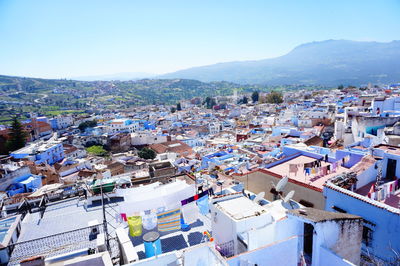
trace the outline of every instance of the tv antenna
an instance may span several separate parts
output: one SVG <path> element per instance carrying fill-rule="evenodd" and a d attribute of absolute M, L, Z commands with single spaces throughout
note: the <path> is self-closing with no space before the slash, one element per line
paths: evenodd
<path fill-rule="evenodd" d="M 283 201 L 286 203 L 291 201 L 290 200 L 293 198 L 295 191 L 293 190 L 289 192 L 285 197 Z"/>
<path fill-rule="evenodd" d="M 286 175 L 284 178 L 280 180 L 276 186 L 276 188 L 275 188 L 278 192 L 282 192 L 286 185 L 287 185 L 288 181 L 288 177 Z"/>
<path fill-rule="evenodd" d="M 265 192 L 261 192 L 257 194 L 257 196 L 252 200 L 256 203 L 257 203 L 262 199 L 264 198 L 265 194 Z"/>
<path fill-rule="evenodd" d="M 285 204 L 286 203 L 289 203 L 292 209 L 294 209 L 294 205 L 293 207 L 291 199 L 293 198 L 293 197 L 295 193 L 295 191 L 293 190 L 291 191 L 285 196 L 283 200 Z"/>

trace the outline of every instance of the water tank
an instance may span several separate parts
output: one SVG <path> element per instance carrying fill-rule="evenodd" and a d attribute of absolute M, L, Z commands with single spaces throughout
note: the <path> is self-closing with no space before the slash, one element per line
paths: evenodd
<path fill-rule="evenodd" d="M 152 231 L 147 233 L 143 236 L 143 238 L 146 258 L 149 258 L 156 255 L 162 254 L 161 243 L 160 239 L 160 235 L 158 232 Z"/>

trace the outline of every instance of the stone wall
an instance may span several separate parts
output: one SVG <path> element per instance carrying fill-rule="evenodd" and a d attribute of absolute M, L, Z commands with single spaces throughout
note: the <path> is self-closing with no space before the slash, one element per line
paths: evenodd
<path fill-rule="evenodd" d="M 246 175 L 234 175 L 233 178 L 238 181 L 243 182 L 245 189 L 257 194 L 263 191 L 265 192 L 265 199 L 272 201 L 274 200 L 274 194 L 270 192 L 273 187 L 272 183 L 276 185 L 276 184 L 282 179 L 272 174 L 268 174 L 264 172 L 260 171 L 256 171 Z M 323 196 L 322 191 L 317 191 L 313 189 L 302 184 L 294 183 L 289 180 L 283 192 L 283 196 L 287 194 L 289 191 L 294 190 L 295 192 L 293 199 L 298 202 L 302 201 L 302 200 L 313 204 L 315 208 L 323 210 L 325 207 L 325 199 Z"/>

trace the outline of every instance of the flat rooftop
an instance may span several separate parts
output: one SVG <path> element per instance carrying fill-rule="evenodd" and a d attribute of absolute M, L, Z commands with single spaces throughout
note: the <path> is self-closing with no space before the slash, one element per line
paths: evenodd
<path fill-rule="evenodd" d="M 283 176 L 287 175 L 290 179 L 295 180 L 299 182 L 313 186 L 322 190 L 325 183 L 330 178 L 347 171 L 349 168 L 342 167 L 338 167 L 335 173 L 330 173 L 324 176 L 317 178 L 317 175 L 312 174 L 310 175 L 305 175 L 305 172 L 303 171 L 303 167 L 299 167 L 298 173 L 289 173 L 289 164 L 303 164 L 312 162 L 317 159 L 308 156 L 300 155 L 290 160 L 283 162 L 268 169 L 268 171 L 272 172 L 279 175 Z M 321 165 L 324 166 L 330 165 L 332 170 L 332 164 L 328 162 L 323 161 Z"/>
<path fill-rule="evenodd" d="M 41 142 L 36 142 L 30 143 L 26 146 L 11 153 L 12 154 L 32 154 L 36 151 L 45 151 L 50 148 L 61 143 L 62 142 L 56 141 L 52 141 L 50 142 L 45 143 Z"/>
<path fill-rule="evenodd" d="M 381 144 L 374 147 L 375 148 L 376 148 L 384 151 L 391 154 L 400 155 L 400 147 L 393 146 L 389 145 Z"/>
<path fill-rule="evenodd" d="M 315 222 L 322 222 L 336 220 L 349 220 L 362 219 L 362 218 L 358 216 L 345 213 L 331 212 L 326 211 L 313 208 L 309 208 L 308 207 L 300 209 L 288 210 L 288 213 L 294 216 L 295 216 L 308 220 Z"/>
<path fill-rule="evenodd" d="M 100 204 L 94 205 L 90 205 L 85 209 L 83 200 L 79 200 L 79 198 L 74 198 L 61 201 L 50 203 L 46 209 L 42 218 L 40 218 L 40 213 L 38 212 L 27 214 L 21 224 L 21 233 L 18 242 L 26 241 L 53 235 L 86 227 L 88 227 L 88 222 L 94 220 L 102 222 L 103 218 L 102 213 L 102 208 Z M 113 225 L 117 225 L 114 222 Z"/>
<path fill-rule="evenodd" d="M 215 206 L 229 215 L 233 218 L 237 220 L 245 219 L 251 217 L 261 214 L 267 213 L 266 209 L 255 202 L 246 197 L 242 196 L 243 197 L 240 197 L 216 203 Z"/>
<path fill-rule="evenodd" d="M 380 202 L 388 205 L 395 208 L 399 208 L 400 210 L 400 190 L 399 190 L 394 194 L 392 194 L 388 197 L 383 200 L 379 201 Z M 368 196 L 368 194 L 372 186 L 372 185 L 376 183 L 376 181 L 373 181 L 367 184 L 362 187 L 358 188 L 355 192 L 363 196 Z M 391 182 L 394 180 L 387 180 L 383 179 L 384 182 L 387 183 L 384 181 Z"/>
<path fill-rule="evenodd" d="M 11 255 L 9 265 L 18 265 L 20 261 L 37 255 L 54 256 L 82 249 L 96 248 L 96 238 L 90 238 L 91 229 L 88 222 L 95 220 L 101 223 L 103 219 L 102 212 L 102 207 L 100 204 L 84 206 L 84 201 L 77 198 L 73 198 L 51 203 L 47 207 L 41 219 L 40 212 L 28 213 L 21 223 L 21 232 L 17 242 Z M 117 221 L 108 215 L 107 220 L 114 227 L 118 226 Z M 107 205 L 108 212 L 112 206 L 116 207 L 117 203 L 111 203 Z M 103 228 L 101 225 L 98 230 L 103 233 Z M 111 230 L 111 225 L 108 229 Z"/>
<path fill-rule="evenodd" d="M 163 254 L 168 252 L 175 251 L 179 250 L 202 243 L 203 237 L 203 232 L 208 230 L 211 234 L 211 218 L 210 214 L 206 215 L 199 214 L 197 221 L 191 224 L 189 230 L 178 230 L 167 232 L 160 232 L 160 239 L 162 252 Z M 145 249 L 143 239 L 143 235 L 150 231 L 157 231 L 157 228 L 150 230 L 142 229 L 142 235 L 137 237 L 131 237 L 129 234 L 129 230 L 127 226 L 125 228 L 126 233 L 128 234 L 140 260 L 146 258 L 145 253 Z"/>
<path fill-rule="evenodd" d="M 2 242 L 7 242 L 7 240 L 9 240 L 13 232 L 12 232 L 9 230 L 13 227 L 15 228 L 17 226 L 13 226 L 16 221 L 19 217 L 17 216 L 12 216 L 14 217 L 10 217 L 0 220 L 0 245 L 3 247 L 7 246 L 8 243 L 4 243 Z"/>
<path fill-rule="evenodd" d="M 53 256 L 59 255 L 78 250 L 96 247 L 96 238 L 90 238 L 91 229 L 88 224 L 96 219 L 98 223 L 102 223 L 103 217 L 102 207 L 100 203 L 96 201 L 93 205 L 84 206 L 84 199 L 73 198 L 51 203 L 47 207 L 42 218 L 40 212 L 28 213 L 21 224 L 21 231 L 20 236 L 11 256 L 10 265 L 18 264 L 19 261 L 36 255 Z M 191 224 L 189 228 L 184 230 L 178 230 L 167 232 L 159 232 L 160 236 L 162 251 L 164 253 L 182 249 L 199 244 L 203 242 L 203 231 L 211 231 L 211 214 L 203 215 L 199 213 L 197 221 Z M 106 217 L 109 224 L 108 229 L 110 234 L 114 235 L 114 228 L 123 227 L 128 236 L 129 231 L 128 226 L 125 222 L 117 222 L 114 215 L 120 211 L 119 204 L 125 202 L 121 199 L 120 201 L 113 201 L 106 205 L 107 212 Z M 138 255 L 139 259 L 145 259 L 145 250 L 143 240 L 143 235 L 148 231 L 143 228 L 141 236 L 135 237 L 129 236 L 134 247 Z M 112 252 L 112 257 L 119 253 L 117 242 L 114 239 L 111 244 Z M 103 226 L 98 226 L 99 232 L 103 233 Z M 157 226 L 155 229 L 149 231 L 157 231 Z"/>

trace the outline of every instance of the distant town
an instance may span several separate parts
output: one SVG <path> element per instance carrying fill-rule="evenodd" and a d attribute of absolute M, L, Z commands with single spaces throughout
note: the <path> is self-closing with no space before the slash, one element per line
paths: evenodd
<path fill-rule="evenodd" d="M 400 265 L 400 181 L 400 84 L 370 85 L 362 87 L 340 85 L 336 88 L 270 89 L 251 87 L 240 89 L 232 87 L 222 95 L 204 95 L 157 104 L 128 105 L 122 96 L 109 97 L 110 102 L 127 106 L 97 108 L 78 106 L 83 112 L 46 113 L 31 109 L 9 113 L 0 127 L 0 154 L 1 233 L 0 260 L 3 265 L 272 265 Z M 47 94 L 36 100 L 36 106 L 45 105 Z"/>

